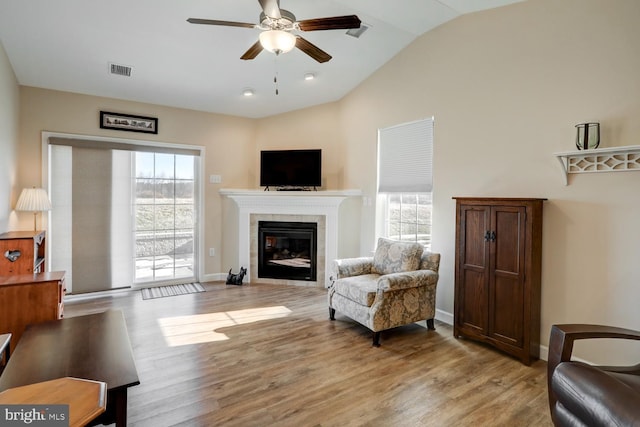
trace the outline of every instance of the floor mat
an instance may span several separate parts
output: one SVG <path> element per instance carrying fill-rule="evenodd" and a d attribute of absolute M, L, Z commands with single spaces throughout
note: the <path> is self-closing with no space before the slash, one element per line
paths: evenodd
<path fill-rule="evenodd" d="M 189 284 L 172 285 L 149 288 L 145 288 L 141 290 L 143 300 L 189 294 L 202 292 L 206 291 L 200 283 L 187 283 Z"/>

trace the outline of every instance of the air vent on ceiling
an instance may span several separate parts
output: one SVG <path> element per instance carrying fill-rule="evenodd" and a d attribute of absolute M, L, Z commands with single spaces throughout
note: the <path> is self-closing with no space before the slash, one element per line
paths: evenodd
<path fill-rule="evenodd" d="M 345 33 L 348 35 L 353 37 L 358 38 L 367 30 L 368 30 L 369 26 L 362 24 L 361 24 L 359 28 L 354 28 L 350 29 Z"/>
<path fill-rule="evenodd" d="M 109 67 L 110 73 L 111 74 L 130 77 L 129 76 L 131 75 L 132 68 L 128 66 L 113 63 L 109 63 Z"/>

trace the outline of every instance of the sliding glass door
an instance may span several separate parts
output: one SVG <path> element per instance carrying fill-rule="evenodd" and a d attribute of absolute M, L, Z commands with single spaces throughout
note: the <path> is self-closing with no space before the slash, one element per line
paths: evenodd
<path fill-rule="evenodd" d="M 136 142 L 118 143 L 111 141 L 49 137 L 49 188 L 53 206 L 50 216 L 49 238 L 50 246 L 50 269 L 67 271 L 67 285 L 73 294 L 108 290 L 127 287 L 141 287 L 192 282 L 197 280 L 197 215 L 199 211 L 198 186 L 200 150 L 151 144 L 144 145 Z"/>
<path fill-rule="evenodd" d="M 135 228 L 133 232 L 133 239 L 135 243 L 135 284 L 195 277 L 195 252 L 195 160 L 194 156 L 143 152 L 135 152 L 135 195 L 133 209 L 135 216 Z"/>

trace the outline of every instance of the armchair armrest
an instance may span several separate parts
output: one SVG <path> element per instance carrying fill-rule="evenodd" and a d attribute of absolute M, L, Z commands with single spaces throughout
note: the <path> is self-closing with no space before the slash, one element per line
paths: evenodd
<path fill-rule="evenodd" d="M 347 277 L 358 276 L 360 275 L 371 274 L 371 270 L 373 265 L 373 257 L 361 257 L 357 258 L 350 258 L 334 260 L 331 266 L 331 275 L 330 280 L 332 281 Z"/>
<path fill-rule="evenodd" d="M 393 273 L 381 276 L 378 280 L 378 289 L 384 291 L 391 291 L 416 287 L 432 285 L 435 287 L 437 284 L 439 274 L 431 270 L 416 270 L 405 272 Z"/>
<path fill-rule="evenodd" d="M 553 325 L 551 329 L 548 356 L 548 371 L 547 375 L 549 399 L 551 409 L 555 406 L 556 399 L 552 392 L 551 383 L 552 375 L 558 365 L 562 362 L 570 361 L 572 354 L 574 341 L 582 339 L 610 338 L 640 340 L 640 332 L 628 329 L 601 325 L 577 324 L 565 324 L 563 325 Z M 640 364 L 629 368 L 602 367 L 602 369 L 620 372 L 635 373 L 640 374 Z"/>

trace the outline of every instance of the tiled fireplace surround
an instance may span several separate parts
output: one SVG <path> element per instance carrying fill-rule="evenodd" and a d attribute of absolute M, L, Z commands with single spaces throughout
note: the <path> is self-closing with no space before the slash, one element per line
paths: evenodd
<path fill-rule="evenodd" d="M 339 223 L 339 208 L 341 203 L 349 197 L 357 197 L 361 194 L 359 190 L 325 191 L 275 191 L 267 192 L 259 190 L 238 190 L 222 189 L 220 193 L 236 202 L 238 209 L 238 255 L 239 265 L 248 266 L 247 278 L 249 282 L 256 282 L 324 287 L 325 280 L 329 275 L 328 269 L 330 260 L 337 258 L 338 253 Z M 258 278 L 257 258 L 258 250 L 258 221 L 312 222 L 317 224 L 317 281 L 311 281 Z"/>

